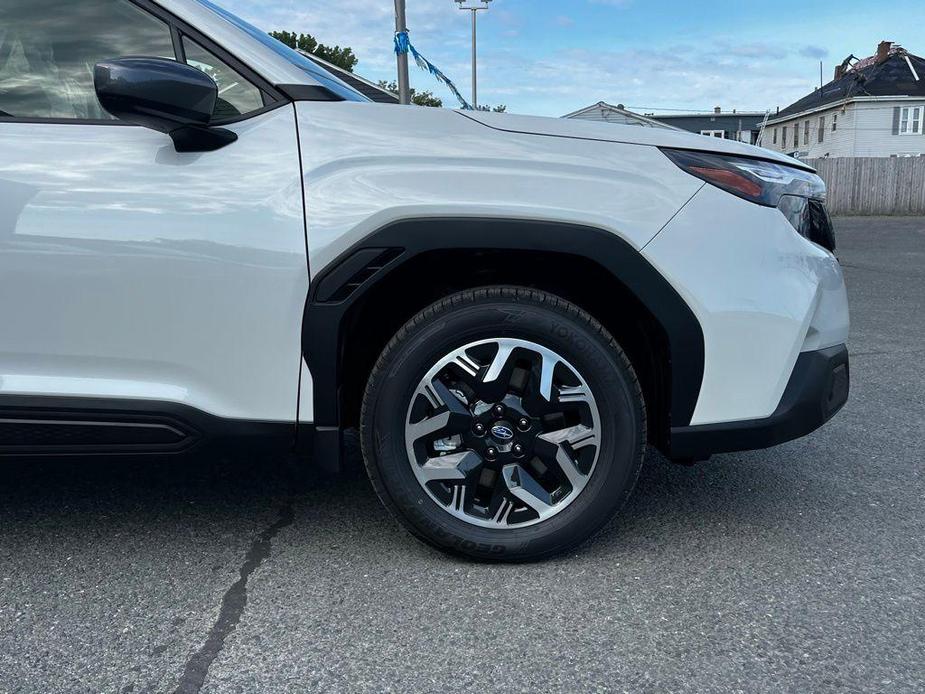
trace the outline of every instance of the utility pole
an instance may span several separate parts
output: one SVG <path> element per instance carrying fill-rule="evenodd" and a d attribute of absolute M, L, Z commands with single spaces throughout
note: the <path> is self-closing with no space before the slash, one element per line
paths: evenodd
<path fill-rule="evenodd" d="M 409 67 L 409 57 L 407 52 L 397 52 L 397 65 L 399 97 L 400 104 L 406 105 L 411 103 L 410 90 Z M 407 32 L 406 11 L 406 0 L 395 0 L 396 33 Z"/>
<path fill-rule="evenodd" d="M 493 0 L 480 0 L 481 5 L 477 5 L 467 4 L 467 0 L 454 0 L 458 5 L 460 10 L 469 11 L 471 15 L 472 39 L 472 107 L 478 110 L 477 79 L 477 12 L 489 9 L 489 4 Z"/>

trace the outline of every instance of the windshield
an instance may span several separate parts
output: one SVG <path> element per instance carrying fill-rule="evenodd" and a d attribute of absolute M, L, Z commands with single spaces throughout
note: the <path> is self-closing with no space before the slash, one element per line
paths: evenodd
<path fill-rule="evenodd" d="M 259 42 L 308 74 L 319 83 L 341 98 L 348 101 L 370 101 L 365 96 L 355 90 L 335 76 L 298 52 L 290 48 L 263 31 L 222 8 L 207 0 L 198 0 L 198 2 L 248 34 Z"/>

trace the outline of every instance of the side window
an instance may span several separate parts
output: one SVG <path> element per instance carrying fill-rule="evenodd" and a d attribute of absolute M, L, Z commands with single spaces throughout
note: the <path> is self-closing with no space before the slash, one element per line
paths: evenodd
<path fill-rule="evenodd" d="M 218 86 L 218 97 L 213 115 L 215 119 L 224 119 L 243 115 L 262 108 L 264 104 L 260 90 L 224 62 L 189 38 L 183 36 L 183 46 L 187 64 L 196 68 L 211 76 Z"/>
<path fill-rule="evenodd" d="M 61 2 L 57 0 L 3 0 L 0 4 L 0 116 L 28 118 L 79 119 L 110 119 L 96 98 L 93 82 L 94 65 L 101 60 L 130 55 L 143 55 L 175 59 L 169 26 L 126 0 L 80 0 L 76 2 Z"/>

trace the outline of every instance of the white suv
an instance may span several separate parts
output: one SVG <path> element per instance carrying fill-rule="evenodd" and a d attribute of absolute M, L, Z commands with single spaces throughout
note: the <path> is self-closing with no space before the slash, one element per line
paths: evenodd
<path fill-rule="evenodd" d="M 343 429 L 359 425 L 367 469 L 383 502 L 415 535 L 443 549 L 486 559 L 530 560 L 570 548 L 602 527 L 624 503 L 637 477 L 647 442 L 677 461 L 697 460 L 716 452 L 762 447 L 807 434 L 840 409 L 848 396 L 847 301 L 820 178 L 798 161 L 752 146 L 668 130 L 376 104 L 312 62 L 205 0 L 3 0 L 0 15 L 0 452 L 13 456 L 164 454 L 206 450 L 215 444 L 310 452 L 322 467 L 338 467 Z"/>

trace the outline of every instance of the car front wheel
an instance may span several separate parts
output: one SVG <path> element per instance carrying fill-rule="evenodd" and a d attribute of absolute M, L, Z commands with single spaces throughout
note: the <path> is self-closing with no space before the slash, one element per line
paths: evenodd
<path fill-rule="evenodd" d="M 639 384 L 629 360 L 608 332 L 588 314 L 561 298 L 529 288 L 490 287 L 457 293 L 430 306 L 402 327 L 382 353 L 369 380 L 363 403 L 361 430 L 364 457 L 371 480 L 382 501 L 415 536 L 443 550 L 480 559 L 511 561 L 534 560 L 567 550 L 593 535 L 617 512 L 630 494 L 642 463 L 645 441 L 645 408 Z"/>

